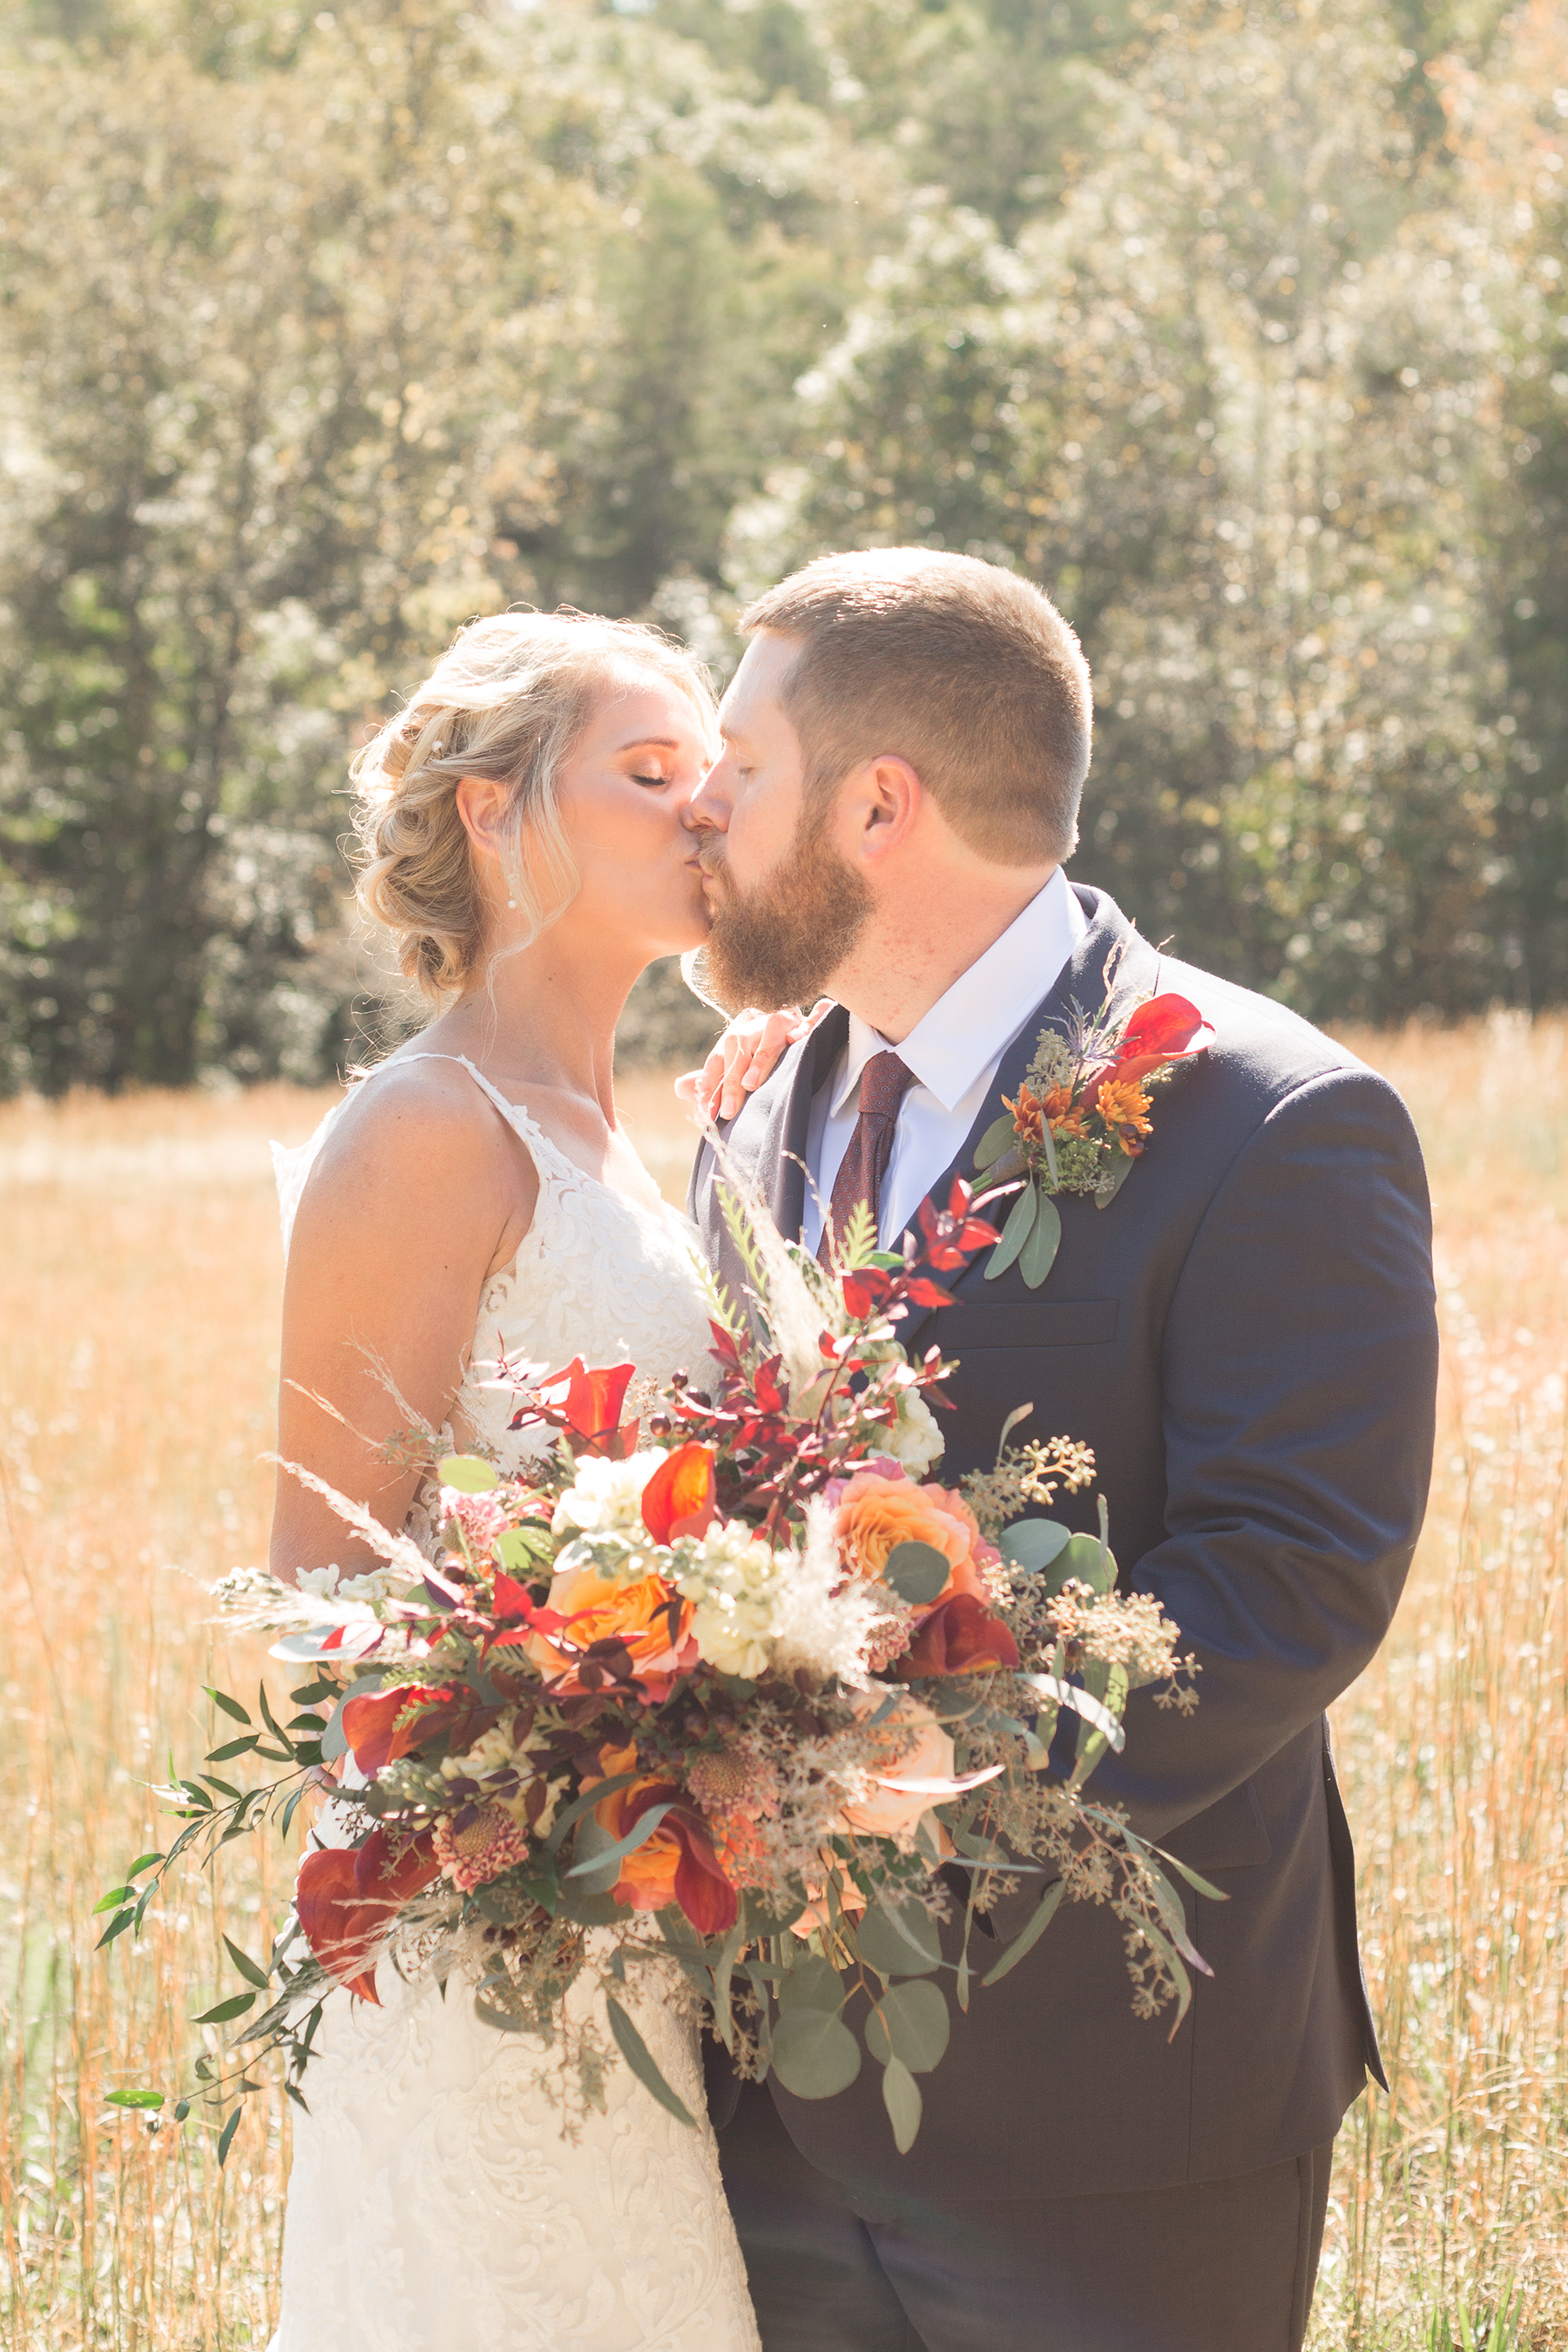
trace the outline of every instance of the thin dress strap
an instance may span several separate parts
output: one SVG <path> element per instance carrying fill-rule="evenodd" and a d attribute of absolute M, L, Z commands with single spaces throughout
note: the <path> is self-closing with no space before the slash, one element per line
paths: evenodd
<path fill-rule="evenodd" d="M 504 1097 L 497 1087 L 467 1056 L 424 1050 L 395 1055 L 355 1076 L 343 1099 L 331 1107 L 306 1144 L 289 1148 L 273 1140 L 271 1150 L 279 1194 L 284 1255 L 287 1259 L 294 1220 L 309 1173 L 331 1125 L 354 1095 L 385 1069 L 419 1060 L 445 1060 L 463 1066 L 531 1154 L 563 1161 L 563 1156 L 528 1113 Z"/>

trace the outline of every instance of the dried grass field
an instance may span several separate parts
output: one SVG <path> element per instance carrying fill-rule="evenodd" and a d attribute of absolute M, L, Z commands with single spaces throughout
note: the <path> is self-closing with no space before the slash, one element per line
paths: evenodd
<path fill-rule="evenodd" d="M 282 1847 L 230 1849 L 216 1912 L 200 1887 L 100 1955 L 92 1904 L 132 1857 L 164 1842 L 145 1783 L 216 1741 L 202 1685 L 253 1685 L 264 1657 L 224 1647 L 208 1622 L 204 1581 L 265 1551 L 280 1263 L 266 1139 L 305 1136 L 331 1097 L 275 1088 L 226 1098 L 160 1095 L 0 1108 L 0 1454 L 6 1528 L 0 1560 L 0 2345 L 7 2352 L 182 2352 L 266 2344 L 273 2309 L 288 2142 L 284 2106 L 246 2120 L 223 2171 L 205 2127 L 153 2130 L 104 2103 L 114 2087 L 177 2075 L 205 2032 L 184 2021 L 216 1995 L 220 1928 L 259 1955 L 292 1871 Z M 1436 1200 L 1446 1361 L 1434 1506 L 1409 1593 L 1385 1651 L 1337 1709 L 1337 1744 L 1363 1866 L 1365 1953 L 1394 2090 L 1362 2103 L 1342 2137 L 1312 2352 L 1398 2352 L 1464 2343 L 1568 2347 L 1563 1943 L 1568 1919 L 1568 1611 L 1564 1607 L 1564 1372 L 1568 1366 L 1568 1025 L 1509 1020 L 1354 1041 L 1406 1091 L 1427 1144 Z M 687 1146 L 664 1080 L 645 1076 L 627 1088 L 628 1120 L 666 1188 L 679 1192 Z"/>

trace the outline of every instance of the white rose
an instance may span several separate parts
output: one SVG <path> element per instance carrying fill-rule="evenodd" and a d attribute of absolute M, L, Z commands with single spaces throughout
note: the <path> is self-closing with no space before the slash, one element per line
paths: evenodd
<path fill-rule="evenodd" d="M 588 1534 L 642 1530 L 641 1500 L 645 1487 L 665 1459 L 665 1448 L 643 1449 L 627 1459 L 615 1460 L 589 1456 L 578 1461 L 574 1484 L 560 1496 L 553 1517 L 556 1527 L 574 1526 Z"/>
<path fill-rule="evenodd" d="M 912 1476 L 917 1478 L 942 1457 L 945 1443 L 934 1416 L 917 1389 L 900 1390 L 898 1400 L 898 1418 L 885 1437 L 886 1451 Z"/>

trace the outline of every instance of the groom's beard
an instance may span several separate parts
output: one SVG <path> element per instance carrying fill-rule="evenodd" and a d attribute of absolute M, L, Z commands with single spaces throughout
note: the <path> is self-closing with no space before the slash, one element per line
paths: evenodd
<path fill-rule="evenodd" d="M 805 812 L 789 851 L 767 880 L 750 893 L 741 892 L 725 864 L 721 837 L 715 837 L 704 856 L 714 910 L 709 938 L 701 952 L 705 982 L 721 1004 L 732 1014 L 749 1005 L 768 1012 L 790 1005 L 809 1005 L 853 947 L 872 910 L 872 895 L 864 878 L 825 837 L 819 816 Z"/>

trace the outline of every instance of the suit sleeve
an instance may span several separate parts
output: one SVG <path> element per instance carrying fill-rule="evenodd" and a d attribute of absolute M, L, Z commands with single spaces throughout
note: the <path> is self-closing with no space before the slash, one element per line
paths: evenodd
<path fill-rule="evenodd" d="M 1432 1462 L 1437 1348 L 1427 1190 L 1416 1136 L 1399 1097 L 1371 1073 L 1340 1070 L 1305 1084 L 1278 1105 L 1232 1163 L 1191 1245 L 1168 1309 L 1163 1350 L 1167 1496 L 1165 1538 L 1131 1568 L 1131 1583 L 1154 1592 L 1201 1663 L 1196 1713 L 1184 1718 L 1136 1693 L 1128 1710 L 1126 1749 L 1096 1770 L 1093 1794 L 1125 1805 L 1135 1829 L 1161 1839 L 1248 1777 L 1332 1702 L 1365 1667 L 1391 1622 L 1422 1522 Z"/>
<path fill-rule="evenodd" d="M 700 1139 L 694 1157 L 689 1181 L 687 1196 L 687 1213 L 695 1222 L 700 1223 L 700 1188 L 706 1162 L 710 1156 L 707 1140 Z"/>

